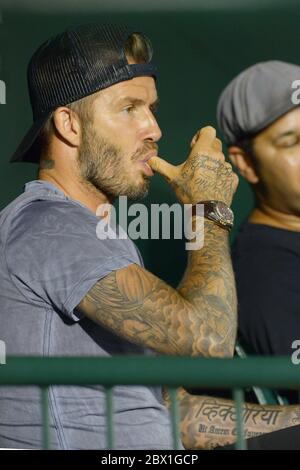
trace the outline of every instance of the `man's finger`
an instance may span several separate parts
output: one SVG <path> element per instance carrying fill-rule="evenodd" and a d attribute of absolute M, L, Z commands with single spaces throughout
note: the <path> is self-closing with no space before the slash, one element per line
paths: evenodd
<path fill-rule="evenodd" d="M 233 183 L 234 191 L 236 191 L 239 184 L 239 178 L 237 174 L 235 173 L 233 173 Z"/>
<path fill-rule="evenodd" d="M 216 138 L 216 129 L 211 126 L 205 126 L 207 127 L 203 127 L 200 131 L 200 133 L 196 143 L 200 143 L 207 146 L 212 146 Z"/>
<path fill-rule="evenodd" d="M 200 133 L 200 129 L 194 136 L 191 142 L 190 146 L 192 149 L 198 139 Z"/>
<path fill-rule="evenodd" d="M 217 150 L 218 151 L 222 152 L 222 143 L 220 139 L 216 138 L 214 142 L 213 143 L 213 148 Z"/>
<path fill-rule="evenodd" d="M 190 155 L 194 155 L 197 153 L 201 153 L 206 152 L 212 149 L 215 150 L 214 145 L 214 143 L 216 139 L 216 131 L 213 127 L 209 126 L 202 128 L 192 148 Z"/>
<path fill-rule="evenodd" d="M 156 156 L 151 158 L 147 162 L 154 171 L 160 174 L 170 181 L 171 181 L 177 176 L 179 171 L 177 167 L 169 163 L 163 159 L 159 157 Z"/>

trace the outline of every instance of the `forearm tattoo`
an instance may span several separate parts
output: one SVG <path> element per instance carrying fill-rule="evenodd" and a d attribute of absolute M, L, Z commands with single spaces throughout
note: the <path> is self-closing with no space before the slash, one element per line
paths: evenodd
<path fill-rule="evenodd" d="M 181 430 L 183 442 L 186 448 L 193 449 L 210 449 L 215 447 L 235 443 L 237 432 L 236 425 L 236 413 L 233 401 L 223 399 L 190 395 L 182 389 L 179 394 L 181 414 Z M 283 406 L 250 404 L 246 403 L 243 408 L 243 414 L 244 433 L 246 439 L 295 425 L 300 424 L 300 406 Z"/>

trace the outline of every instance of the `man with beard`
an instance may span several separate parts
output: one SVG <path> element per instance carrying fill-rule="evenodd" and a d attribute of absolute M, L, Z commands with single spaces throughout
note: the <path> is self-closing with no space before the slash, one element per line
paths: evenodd
<path fill-rule="evenodd" d="M 224 158 L 221 144 L 212 127 L 205 127 L 193 137 L 189 158 L 177 168 L 157 156 L 157 143 L 162 135 L 153 114 L 157 99 L 154 66 L 151 61 L 151 45 L 143 35 L 115 25 L 88 25 L 70 30 L 42 44 L 31 59 L 28 70 L 28 81 L 34 122 L 11 160 L 39 163 L 38 179 L 26 184 L 24 192 L 1 212 L 1 256 L 0 261 L 1 339 L 5 341 L 8 355 L 47 356 L 104 356 L 157 354 L 225 357 L 233 354 L 236 328 L 236 297 L 228 244 L 228 232 L 233 223 L 229 206 L 237 186 L 237 178 Z M 130 239 L 113 238 L 101 239 L 97 238 L 98 211 L 120 195 L 135 199 L 146 195 L 153 170 L 161 173 L 173 188 L 180 202 L 194 205 L 192 220 L 197 231 L 197 202 L 204 204 L 204 248 L 189 251 L 189 260 L 185 274 L 177 289 L 172 288 L 144 268 L 141 257 Z M 51 449 L 100 449 L 106 446 L 105 394 L 102 386 L 49 387 Z M 154 387 L 119 387 L 114 387 L 114 420 L 117 449 L 171 449 L 170 417 L 162 399 L 161 389 Z M 39 391 L 32 387 L 0 387 L 0 447 L 41 448 L 41 423 Z M 228 436 L 234 426 L 232 421 L 221 425 L 228 427 L 219 433 L 220 415 L 204 434 L 198 424 L 208 403 L 204 397 L 192 397 L 182 389 L 179 394 L 182 417 L 182 437 L 185 447 L 196 448 L 229 441 Z M 257 418 L 260 433 L 292 425 L 298 410 L 271 410 L 277 418 L 270 427 Z M 212 405 L 219 411 L 233 403 L 220 401 Z"/>
<path fill-rule="evenodd" d="M 24 192 L 1 212 L 0 314 L 1 340 L 5 341 L 8 355 L 48 356 L 97 356 L 162 354 L 223 357 L 233 355 L 236 328 L 236 296 L 228 244 L 228 232 L 232 224 L 231 203 L 238 181 L 229 164 L 225 163 L 221 143 L 212 127 L 203 128 L 193 139 L 190 154 L 186 162 L 176 167 L 157 157 L 157 143 L 162 135 L 153 113 L 158 100 L 155 81 L 156 69 L 151 61 L 151 45 L 145 36 L 122 26 L 94 24 L 71 29 L 43 43 L 31 58 L 28 69 L 28 83 L 34 122 L 13 156 L 12 161 L 39 163 L 38 179 L 25 184 Z M 185 277 L 175 290 L 144 268 L 141 257 L 131 239 L 101 239 L 97 238 L 98 210 L 121 195 L 134 199 L 146 196 L 153 171 L 151 167 L 163 175 L 174 189 L 180 202 L 194 204 L 203 201 L 215 201 L 208 206 L 211 213 L 221 202 L 224 213 L 204 221 L 205 243 L 204 249 L 191 251 Z M 49 387 L 51 449 L 97 449 L 106 447 L 105 393 L 101 386 Z M 116 445 L 117 449 L 168 449 L 172 447 L 169 414 L 163 403 L 161 389 L 153 387 L 119 387 L 114 388 Z M 39 391 L 32 387 L 0 387 L 0 447 L 41 448 L 41 424 Z M 191 216 L 195 225 L 198 216 Z"/>

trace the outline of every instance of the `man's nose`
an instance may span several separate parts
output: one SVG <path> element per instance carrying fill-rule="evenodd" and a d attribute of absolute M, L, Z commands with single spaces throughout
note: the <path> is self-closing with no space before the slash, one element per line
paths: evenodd
<path fill-rule="evenodd" d="M 161 138 L 162 134 L 161 130 L 154 115 L 151 112 L 148 116 L 147 123 L 147 130 L 146 130 L 144 139 L 149 141 L 156 142 Z"/>

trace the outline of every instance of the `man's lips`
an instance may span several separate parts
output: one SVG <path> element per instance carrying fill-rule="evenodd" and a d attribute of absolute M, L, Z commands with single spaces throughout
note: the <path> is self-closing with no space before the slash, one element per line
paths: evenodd
<path fill-rule="evenodd" d="M 145 157 L 140 161 L 145 162 L 146 162 L 151 158 L 154 156 L 157 156 L 157 149 L 153 149 L 153 150 L 147 153 Z"/>
<path fill-rule="evenodd" d="M 155 149 L 151 151 L 147 153 L 147 154 L 143 159 L 139 161 L 143 167 L 144 172 L 148 175 L 146 176 L 153 176 L 154 174 L 149 164 L 147 163 L 150 158 L 157 155 L 157 149 L 156 151 Z"/>

